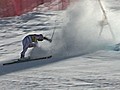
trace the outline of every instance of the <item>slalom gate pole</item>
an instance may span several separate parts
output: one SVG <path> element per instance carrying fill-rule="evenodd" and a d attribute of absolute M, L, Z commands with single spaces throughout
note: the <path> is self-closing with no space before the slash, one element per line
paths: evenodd
<path fill-rule="evenodd" d="M 108 26 L 111 33 L 113 39 L 115 40 L 115 36 L 112 30 L 110 23 L 109 24 L 108 19 L 106 13 L 100 0 L 98 0 L 99 4 L 104 16 L 103 23 L 102 22 L 103 26 L 102 24 L 99 35 L 100 37 L 103 31 L 103 29 L 105 25 L 103 24 L 106 19 L 106 21 Z"/>

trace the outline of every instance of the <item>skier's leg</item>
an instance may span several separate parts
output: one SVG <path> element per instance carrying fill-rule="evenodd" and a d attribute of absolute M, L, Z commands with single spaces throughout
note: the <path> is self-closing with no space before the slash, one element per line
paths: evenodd
<path fill-rule="evenodd" d="M 23 48 L 22 52 L 21 53 L 21 58 L 24 58 L 25 56 L 25 54 L 27 50 L 29 47 L 30 41 L 28 37 L 24 38 L 22 42 Z"/>
<path fill-rule="evenodd" d="M 23 51 L 21 53 L 21 58 L 24 58 L 25 56 L 25 54 L 28 48 L 28 46 L 24 47 L 23 46 Z"/>

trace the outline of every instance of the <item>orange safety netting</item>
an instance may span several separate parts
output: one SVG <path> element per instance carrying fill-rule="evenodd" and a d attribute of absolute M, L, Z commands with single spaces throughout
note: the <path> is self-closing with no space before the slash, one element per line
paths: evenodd
<path fill-rule="evenodd" d="M 4 17 L 17 16 L 30 11 L 34 9 L 32 8 L 38 7 L 36 6 L 42 5 L 42 9 L 43 7 L 47 7 L 47 10 L 61 10 L 66 9 L 70 2 L 68 1 L 70 0 L 0 0 L 0 16 L 1 18 Z"/>

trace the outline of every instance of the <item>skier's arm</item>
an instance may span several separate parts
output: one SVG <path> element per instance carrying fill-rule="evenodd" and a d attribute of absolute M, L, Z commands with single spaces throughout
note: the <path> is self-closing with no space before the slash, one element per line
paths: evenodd
<path fill-rule="evenodd" d="M 46 37 L 44 37 L 44 40 L 48 40 L 46 41 L 52 42 L 52 40 Z"/>

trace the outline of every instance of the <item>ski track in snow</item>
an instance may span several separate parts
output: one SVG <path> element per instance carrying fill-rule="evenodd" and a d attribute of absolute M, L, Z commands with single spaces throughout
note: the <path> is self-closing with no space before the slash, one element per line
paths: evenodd
<path fill-rule="evenodd" d="M 52 34 L 50 34 L 55 27 L 59 32 L 64 24 L 64 20 L 63 20 L 62 16 L 64 12 L 62 11 L 60 12 L 48 12 L 44 13 L 40 12 L 35 12 L 26 14 L 20 17 L 11 18 L 3 19 L 0 20 L 0 90 L 120 90 L 120 54 L 119 50 L 118 52 L 111 50 L 101 50 L 94 52 L 89 52 L 89 54 L 79 55 L 80 54 L 61 58 L 56 55 L 56 57 L 53 56 L 53 58 L 46 60 L 35 61 L 16 64 L 6 66 L 2 66 L 2 63 L 13 60 L 14 58 L 18 58 L 21 50 L 21 41 L 24 36 L 30 33 L 45 33 L 48 37 Z M 107 0 L 108 5 L 107 9 L 108 8 L 116 12 L 120 9 L 117 5 L 119 1 L 115 0 L 117 3 L 116 3 L 112 0 Z M 57 16 L 58 21 L 55 22 L 56 18 L 56 14 Z M 60 37 L 55 39 L 60 40 Z"/>

